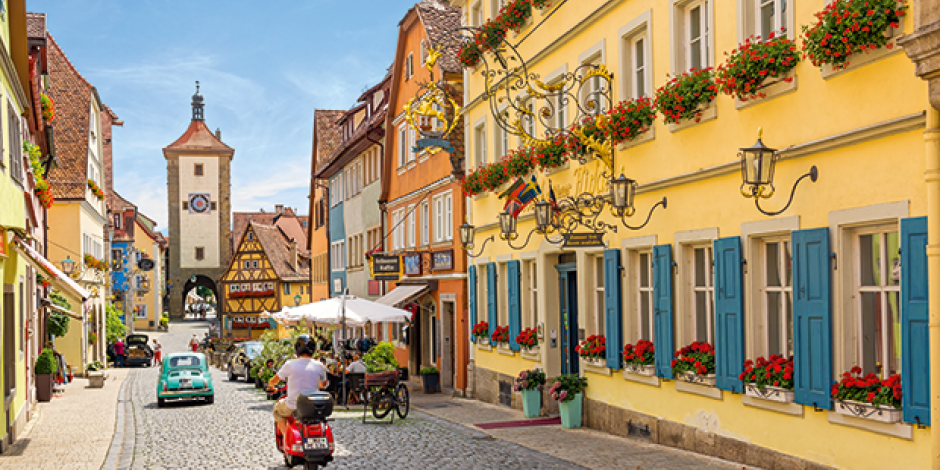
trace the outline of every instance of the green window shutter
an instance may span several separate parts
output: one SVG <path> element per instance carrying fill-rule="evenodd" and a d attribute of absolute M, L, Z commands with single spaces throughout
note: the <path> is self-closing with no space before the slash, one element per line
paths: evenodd
<path fill-rule="evenodd" d="M 794 381 L 795 401 L 805 405 L 831 410 L 832 358 L 831 315 L 831 282 L 829 236 L 828 228 L 792 231 L 794 319 L 794 362 L 795 374 Z"/>
<path fill-rule="evenodd" d="M 739 236 L 714 240 L 715 269 L 716 368 L 717 388 L 743 393 L 743 387 L 738 375 L 743 371 L 744 353 L 744 336 L 741 246 Z"/>
<path fill-rule="evenodd" d="M 927 217 L 901 219 L 901 322 L 902 404 L 904 421 L 915 424 L 930 425 L 930 386 L 928 310 L 928 274 L 926 250 L 928 243 Z"/>
<path fill-rule="evenodd" d="M 470 322 L 470 328 L 472 329 L 474 325 L 478 322 L 477 317 L 477 277 L 476 266 L 468 266 L 468 306 Z M 471 341 L 475 341 L 475 337 L 471 335 Z"/>
<path fill-rule="evenodd" d="M 674 356 L 673 333 L 673 277 L 671 245 L 655 245 L 653 250 L 654 264 L 654 300 L 655 304 L 654 323 L 655 369 L 657 376 L 669 379 L 673 378 L 671 362 Z"/>
<path fill-rule="evenodd" d="M 515 351 L 520 350 L 520 346 L 516 343 L 515 338 L 521 333 L 521 325 L 520 266 L 520 262 L 515 260 L 507 263 L 508 291 L 509 326 L 510 348 Z"/>
<path fill-rule="evenodd" d="M 621 368 L 622 330 L 622 299 L 621 262 L 620 251 L 616 249 L 604 250 L 604 302 L 606 341 L 606 353 L 607 367 L 616 370 Z"/>
<path fill-rule="evenodd" d="M 487 303 L 489 330 L 490 336 L 494 332 L 498 321 L 498 313 L 497 294 L 496 290 L 497 286 L 497 273 L 496 264 L 491 262 L 487 264 Z"/>

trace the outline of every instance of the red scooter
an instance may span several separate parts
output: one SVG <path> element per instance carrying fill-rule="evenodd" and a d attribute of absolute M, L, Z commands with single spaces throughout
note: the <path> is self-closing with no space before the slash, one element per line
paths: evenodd
<path fill-rule="evenodd" d="M 297 396 L 297 406 L 293 416 L 288 418 L 288 434 L 285 438 L 275 424 L 277 449 L 284 455 L 285 462 L 288 467 L 304 464 L 304 470 L 315 470 L 332 462 L 334 450 L 334 438 L 332 430 L 327 421 L 327 417 L 331 415 L 333 410 L 333 399 L 329 393 L 315 390 L 303 390 Z"/>

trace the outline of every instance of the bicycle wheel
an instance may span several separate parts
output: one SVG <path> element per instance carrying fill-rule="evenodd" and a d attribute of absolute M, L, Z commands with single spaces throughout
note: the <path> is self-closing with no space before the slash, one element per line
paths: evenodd
<path fill-rule="evenodd" d="M 394 398 L 391 393 L 384 389 L 382 389 L 375 394 L 372 398 L 372 410 L 373 416 L 377 419 L 383 419 L 388 415 L 392 408 Z"/>
<path fill-rule="evenodd" d="M 405 419 L 410 411 L 410 394 L 408 388 L 403 384 L 399 384 L 396 388 L 395 394 L 396 402 L 396 412 L 401 419 Z"/>

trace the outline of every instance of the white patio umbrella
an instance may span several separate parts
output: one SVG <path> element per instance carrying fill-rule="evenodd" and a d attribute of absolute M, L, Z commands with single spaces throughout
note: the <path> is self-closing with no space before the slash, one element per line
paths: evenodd
<path fill-rule="evenodd" d="M 384 322 L 402 322 L 410 320 L 410 312 L 400 309 L 350 295 L 345 295 L 295 307 L 286 308 L 279 313 L 273 314 L 275 319 L 281 313 L 285 319 L 304 320 L 321 323 L 341 323 L 345 320 L 347 324 L 359 326 L 369 322 L 375 323 Z"/>

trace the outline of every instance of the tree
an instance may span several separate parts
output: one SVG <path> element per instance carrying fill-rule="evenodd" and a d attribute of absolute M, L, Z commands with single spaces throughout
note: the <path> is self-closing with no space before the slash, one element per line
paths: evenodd
<path fill-rule="evenodd" d="M 115 341 L 119 338 L 123 338 L 126 331 L 126 327 L 122 322 L 120 317 L 123 313 L 119 308 L 112 304 L 107 307 L 106 318 L 106 338 L 109 343 Z"/>

